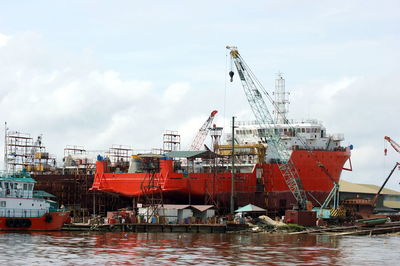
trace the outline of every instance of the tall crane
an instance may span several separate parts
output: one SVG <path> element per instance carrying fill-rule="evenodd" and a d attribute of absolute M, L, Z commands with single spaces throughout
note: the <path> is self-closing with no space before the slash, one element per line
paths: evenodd
<path fill-rule="evenodd" d="M 297 202 L 299 209 L 306 209 L 306 204 L 307 198 L 300 177 L 296 168 L 290 157 L 290 153 L 287 147 L 283 144 L 279 135 L 275 133 L 274 126 L 275 122 L 270 113 L 259 89 L 263 91 L 265 90 L 262 85 L 257 79 L 240 55 L 236 46 L 229 46 L 225 47 L 230 51 L 230 56 L 236 67 L 239 76 L 248 101 L 258 123 L 263 129 L 259 130 L 260 136 L 268 145 L 273 160 L 278 163 L 278 167 L 287 185 Z M 229 74 L 232 80 L 234 74 L 231 70 Z"/>
<path fill-rule="evenodd" d="M 199 151 L 206 138 L 209 131 L 210 126 L 215 116 L 218 112 L 217 110 L 213 110 L 210 115 L 199 130 L 191 145 L 190 150 L 193 151 Z"/>

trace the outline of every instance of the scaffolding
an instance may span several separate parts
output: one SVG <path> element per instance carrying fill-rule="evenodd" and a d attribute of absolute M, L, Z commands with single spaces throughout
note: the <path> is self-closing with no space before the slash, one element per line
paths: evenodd
<path fill-rule="evenodd" d="M 110 147 L 109 149 L 107 153 L 106 153 L 108 158 L 109 158 L 111 163 L 111 167 L 116 169 L 117 168 L 122 171 L 127 170 L 129 167 L 129 162 L 133 151 L 129 146 L 121 145 L 112 145 L 111 149 Z"/>
<path fill-rule="evenodd" d="M 163 135 L 163 147 L 164 153 L 170 152 L 172 151 L 176 151 L 180 150 L 180 136 L 178 133 L 178 131 L 171 131 L 167 130 Z"/>
<path fill-rule="evenodd" d="M 38 136 L 35 141 L 28 133 L 24 133 L 17 131 L 8 131 L 8 128 L 6 126 L 5 135 L 5 155 L 4 153 L 6 171 L 13 173 L 20 171 L 24 169 L 31 173 L 42 172 L 41 173 L 50 171 L 56 166 L 56 162 L 54 157 L 50 156 L 48 152 L 46 152 L 45 146 L 42 145 L 42 135 Z"/>
<path fill-rule="evenodd" d="M 161 181 L 159 178 L 160 166 L 160 162 L 159 157 L 143 157 L 142 164 L 143 162 L 142 168 L 147 172 L 141 184 L 141 188 L 143 199 L 138 199 L 138 201 L 142 201 L 142 206 L 147 207 L 146 212 L 146 221 L 148 222 L 154 217 L 159 217 L 160 213 L 159 212 L 160 207 L 163 207 L 163 197 L 162 192 Z"/>
<path fill-rule="evenodd" d="M 64 155 L 63 159 L 64 165 L 63 170 L 64 174 L 66 171 L 70 173 L 77 174 L 87 174 L 93 172 L 95 168 L 95 163 L 89 157 L 87 151 L 83 146 L 71 145 L 67 145 L 64 149 Z"/>

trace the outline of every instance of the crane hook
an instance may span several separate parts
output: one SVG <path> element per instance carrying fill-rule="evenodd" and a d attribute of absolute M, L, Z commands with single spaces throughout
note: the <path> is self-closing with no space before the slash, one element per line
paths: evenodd
<path fill-rule="evenodd" d="M 230 78 L 230 82 L 233 82 L 234 71 L 233 73 L 232 69 L 229 73 Z"/>

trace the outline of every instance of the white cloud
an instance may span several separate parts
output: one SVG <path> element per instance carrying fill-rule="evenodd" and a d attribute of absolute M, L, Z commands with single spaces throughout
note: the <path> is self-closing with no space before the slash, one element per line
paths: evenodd
<path fill-rule="evenodd" d="M 290 118 L 316 118 L 323 121 L 330 133 L 344 133 L 346 140 L 344 144 L 353 144 L 355 148 L 353 155 L 355 172 L 342 174 L 354 180 L 369 180 L 373 182 L 387 170 L 383 165 L 370 163 L 382 161 L 380 149 L 384 134 L 400 141 L 398 121 L 399 77 L 399 21 L 397 1 L 350 3 L 341 0 L 330 5 L 295 2 L 277 3 L 262 1 L 238 9 L 236 4 L 207 2 L 196 4 L 174 1 L 156 6 L 149 4 L 133 4 L 120 5 L 101 3 L 77 4 L 61 6 L 50 3 L 28 4 L 28 13 L 18 17 L 20 6 L 12 5 L 0 11 L 1 18 L 8 25 L 7 34 L 0 34 L 0 120 L 9 122 L 10 128 L 37 134 L 43 133 L 49 152 L 61 154 L 64 146 L 70 144 L 82 145 L 90 149 L 103 149 L 115 144 L 127 144 L 139 149 L 148 149 L 162 146 L 162 134 L 165 129 L 180 130 L 183 142 L 189 143 L 209 113 L 216 108 L 219 112 L 215 121 L 228 129 L 232 116 L 242 119 L 254 119 L 237 75 L 233 84 L 223 82 L 229 65 L 224 47 L 228 44 L 237 45 L 250 67 L 267 88 L 273 88 L 274 73 L 280 70 L 285 73 L 291 94 Z M 231 23 L 239 16 L 243 16 L 243 21 Z M 387 166 L 396 159 L 387 157 Z"/>
<path fill-rule="evenodd" d="M 7 43 L 10 38 L 10 37 L 4 34 L 0 33 L 0 47 L 7 45 Z"/>
<path fill-rule="evenodd" d="M 189 92 L 190 88 L 190 87 L 189 83 L 182 82 L 178 82 L 171 85 L 165 90 L 163 99 L 169 103 L 174 104 L 175 104 L 180 102 L 185 95 Z"/>
<path fill-rule="evenodd" d="M 33 62 L 37 60 L 37 64 L 27 64 L 27 60 L 18 56 L 21 46 L 17 39 L 31 42 L 33 47 L 40 47 L 43 41 L 27 36 L 17 36 L 12 45 L 5 50 L 0 48 L 0 60 L 6 58 L 14 63 L 7 65 L 1 65 L 0 70 L 1 75 L 0 82 L 1 91 L 0 98 L 0 104 L 1 120 L 8 121 L 9 128 L 35 134 L 44 133 L 44 142 L 51 153 L 56 153 L 60 159 L 63 148 L 67 145 L 80 145 L 90 149 L 105 149 L 114 144 L 124 144 L 142 148 L 160 147 L 165 124 L 169 123 L 174 118 L 172 114 L 174 110 L 173 105 L 183 100 L 190 88 L 190 84 L 184 82 L 172 84 L 165 89 L 163 93 L 157 93 L 152 82 L 140 80 L 124 79 L 115 70 L 104 70 L 96 68 L 80 67 L 82 61 L 78 58 L 71 58 L 72 63 L 67 66 L 63 64 L 63 57 L 51 52 L 35 54 L 35 48 L 31 52 L 29 61 Z M 48 60 L 55 65 L 50 68 L 40 62 Z M 148 131 L 152 132 L 150 137 Z M 59 65 L 54 63 L 58 61 Z M 159 119 L 163 120 L 161 124 Z"/>

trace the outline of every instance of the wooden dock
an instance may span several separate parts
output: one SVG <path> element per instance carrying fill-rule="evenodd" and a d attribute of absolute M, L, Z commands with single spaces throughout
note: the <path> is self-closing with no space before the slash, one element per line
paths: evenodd
<path fill-rule="evenodd" d="M 373 226 L 363 226 L 359 225 L 349 226 L 333 227 L 314 229 L 306 230 L 306 231 L 290 233 L 291 234 L 309 234 L 328 235 L 335 236 L 358 235 L 376 235 L 394 233 L 400 232 L 400 222 L 391 222 L 387 223 Z"/>
<path fill-rule="evenodd" d="M 141 224 L 128 224 L 124 223 L 122 224 L 107 224 L 99 225 L 77 224 L 67 224 L 63 226 L 62 231 L 87 231 L 110 232 L 155 232 L 181 233 L 185 232 L 190 233 L 222 233 L 238 231 L 247 230 L 248 226 L 244 224 L 226 224 L 228 225 L 220 224 L 149 224 L 145 223 Z"/>

